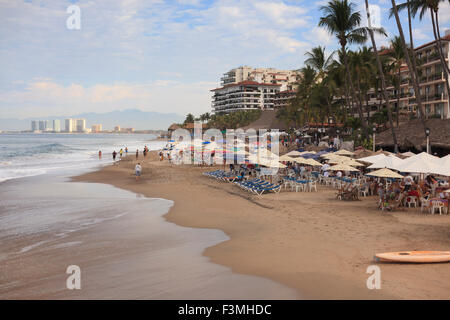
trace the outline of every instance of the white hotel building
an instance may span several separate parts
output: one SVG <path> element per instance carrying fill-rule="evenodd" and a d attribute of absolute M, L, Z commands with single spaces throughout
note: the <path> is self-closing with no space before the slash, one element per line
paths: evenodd
<path fill-rule="evenodd" d="M 221 80 L 221 87 L 211 90 L 214 93 L 212 97 L 212 111 L 215 113 L 228 113 L 237 111 L 261 109 L 262 110 L 271 110 L 275 109 L 277 95 L 280 91 L 295 90 L 297 82 L 301 77 L 300 71 L 296 70 L 279 70 L 271 68 L 253 68 L 246 66 L 242 66 L 231 70 L 224 74 Z"/>

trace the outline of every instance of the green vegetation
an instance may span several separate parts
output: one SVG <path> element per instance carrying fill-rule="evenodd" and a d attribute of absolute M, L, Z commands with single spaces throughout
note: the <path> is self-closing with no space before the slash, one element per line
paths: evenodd
<path fill-rule="evenodd" d="M 239 111 L 227 114 L 213 114 L 205 113 L 196 118 L 192 114 L 188 114 L 183 124 L 190 123 L 196 121 L 200 121 L 207 124 L 208 127 L 216 128 L 222 130 L 228 128 L 235 129 L 246 126 L 260 117 L 262 111 L 258 109 L 259 110 Z"/>

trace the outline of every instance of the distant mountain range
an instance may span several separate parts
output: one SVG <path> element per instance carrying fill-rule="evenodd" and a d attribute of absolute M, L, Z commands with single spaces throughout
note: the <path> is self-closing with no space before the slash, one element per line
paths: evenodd
<path fill-rule="evenodd" d="M 137 130 L 165 130 L 173 123 L 180 123 L 184 121 L 184 117 L 178 114 L 172 113 L 163 113 L 142 111 L 137 109 L 129 109 L 121 111 L 114 111 L 106 113 L 85 113 L 76 115 L 60 117 L 61 116 L 36 118 L 16 119 L 0 119 L 0 130 L 6 131 L 27 130 L 31 130 L 31 120 L 46 120 L 61 119 L 61 130 L 64 130 L 64 119 L 71 118 L 82 118 L 86 119 L 86 127 L 89 128 L 94 124 L 102 124 L 104 130 L 112 130 L 116 125 L 124 128 L 131 127 L 135 128 Z"/>

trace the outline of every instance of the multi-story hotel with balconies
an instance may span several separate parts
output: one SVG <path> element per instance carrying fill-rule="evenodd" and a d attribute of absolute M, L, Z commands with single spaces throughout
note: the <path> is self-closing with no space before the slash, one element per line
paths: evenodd
<path fill-rule="evenodd" d="M 248 81 L 242 81 L 238 83 L 230 83 L 218 88 L 211 90 L 214 93 L 212 99 L 212 109 L 214 113 L 228 113 L 238 111 L 242 111 L 255 110 L 259 109 L 264 110 L 273 110 L 275 106 L 275 94 L 279 92 L 281 84 L 261 83 L 246 80 Z"/>
<path fill-rule="evenodd" d="M 445 119 L 450 118 L 450 112 L 449 95 L 446 88 L 443 69 L 437 48 L 437 41 L 432 41 L 414 49 L 417 59 L 419 69 L 420 67 L 419 84 L 422 104 L 427 117 L 439 117 Z M 400 90 L 398 98 L 396 86 L 387 87 L 391 105 L 396 111 L 398 107 L 400 115 L 406 115 L 410 114 L 417 115 L 417 103 L 413 87 L 411 82 L 409 70 L 405 62 L 400 70 Z M 372 88 L 368 93 L 367 99 L 363 104 L 367 111 L 371 115 L 379 110 L 385 101 L 381 97 L 381 92 L 376 93 Z M 449 62 L 450 56 L 450 30 L 447 30 L 445 36 L 441 38 L 442 48 L 446 64 L 450 66 Z M 384 54 L 388 53 L 390 49 L 383 48 L 380 54 Z M 352 110 L 356 117 L 357 110 Z"/>
<path fill-rule="evenodd" d="M 278 101 L 279 96 L 284 99 L 284 95 L 278 96 L 279 91 L 288 92 L 294 92 L 297 88 L 297 84 L 301 77 L 301 72 L 298 70 L 280 70 L 272 68 L 254 68 L 247 66 L 242 66 L 226 72 L 221 79 L 221 83 L 222 87 L 211 90 L 214 94 L 212 98 L 212 108 L 214 113 L 227 113 L 240 110 L 250 110 L 254 109 L 271 110 L 278 107 L 280 103 L 285 101 Z"/>

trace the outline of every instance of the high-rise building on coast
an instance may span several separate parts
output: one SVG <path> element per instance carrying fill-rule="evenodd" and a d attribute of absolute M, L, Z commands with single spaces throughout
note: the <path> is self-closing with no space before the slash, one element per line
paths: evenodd
<path fill-rule="evenodd" d="M 232 83 L 225 85 L 222 87 L 211 90 L 214 94 L 212 98 L 212 106 L 213 112 L 217 114 L 222 113 L 228 113 L 238 111 L 259 110 L 257 109 L 266 110 L 273 110 L 275 106 L 275 96 L 280 90 L 280 84 L 271 84 L 269 83 L 265 84 L 252 81 L 243 81 L 238 83 Z"/>
<path fill-rule="evenodd" d="M 55 132 L 59 132 L 61 131 L 60 120 L 56 119 L 54 120 L 53 121 L 53 131 Z"/>
<path fill-rule="evenodd" d="M 298 82 L 302 76 L 300 70 L 280 70 L 272 68 L 254 68 L 247 66 L 241 66 L 225 73 L 221 79 L 221 87 L 211 90 L 214 93 L 212 97 L 212 111 L 215 113 L 228 113 L 243 110 L 253 110 L 257 109 L 266 110 L 272 110 L 279 106 L 277 99 L 279 92 L 295 92 L 298 86 Z M 282 96 L 283 100 L 286 97 Z"/>
<path fill-rule="evenodd" d="M 73 131 L 73 127 L 72 125 L 73 123 L 73 119 L 69 118 L 70 119 L 65 119 L 65 132 L 68 132 L 69 133 Z"/>
<path fill-rule="evenodd" d="M 85 132 L 86 130 L 86 120 L 84 119 L 77 119 L 67 118 L 69 119 L 65 119 L 65 132 L 69 132 L 67 133 L 74 132 Z"/>
<path fill-rule="evenodd" d="M 76 122 L 76 131 L 79 132 L 85 132 L 86 126 L 86 120 L 84 119 L 77 119 Z"/>
<path fill-rule="evenodd" d="M 280 84 L 280 91 L 291 90 L 295 90 L 297 87 L 297 83 L 300 79 L 302 75 L 300 70 L 281 70 L 273 68 L 254 68 L 247 66 L 241 66 L 225 73 L 221 79 L 221 85 L 224 86 L 230 84 L 236 84 L 245 81 L 253 81 L 265 84 Z"/>
<path fill-rule="evenodd" d="M 32 122 L 31 120 L 31 131 L 33 131 L 34 132 L 39 130 L 39 124 L 37 120 L 33 120 Z"/>
<path fill-rule="evenodd" d="M 46 122 L 44 120 L 40 120 L 39 123 L 39 130 L 41 131 L 45 131 L 46 127 Z"/>
<path fill-rule="evenodd" d="M 102 130 L 102 124 L 95 124 L 91 126 L 91 132 L 96 133 L 101 132 Z"/>

